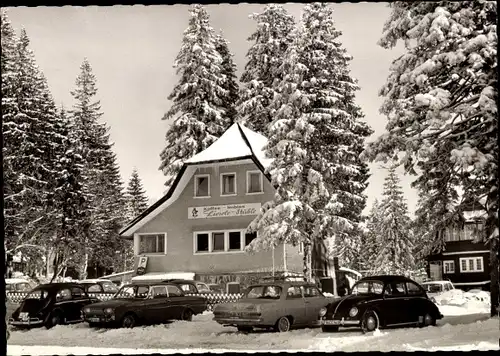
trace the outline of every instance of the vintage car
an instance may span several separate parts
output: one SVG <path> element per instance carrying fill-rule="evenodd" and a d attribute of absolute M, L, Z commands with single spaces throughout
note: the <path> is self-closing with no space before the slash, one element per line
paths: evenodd
<path fill-rule="evenodd" d="M 166 279 L 168 280 L 164 280 L 164 282 L 173 283 L 177 285 L 187 294 L 209 294 L 213 293 L 213 292 L 208 285 L 202 282 L 198 281 L 183 279 Z"/>
<path fill-rule="evenodd" d="M 436 302 L 435 296 L 436 297 L 447 291 L 455 289 L 451 281 L 429 281 L 421 283 L 421 286 L 425 289 L 428 296 L 433 302 Z"/>
<path fill-rule="evenodd" d="M 324 331 L 336 331 L 341 327 L 360 327 L 363 332 L 373 331 L 379 328 L 397 326 L 406 326 L 415 325 L 424 326 L 435 325 L 437 320 L 443 317 L 438 308 L 428 297 L 425 290 L 417 283 L 403 276 L 391 275 L 365 277 L 355 283 L 350 294 L 331 303 L 319 311 L 319 323 Z"/>
<path fill-rule="evenodd" d="M 155 324 L 162 323 L 172 320 L 182 320 L 191 321 L 193 315 L 199 314 L 207 309 L 207 303 L 205 297 L 191 296 L 186 296 L 182 290 L 176 284 L 167 282 L 134 282 L 120 288 L 120 289 L 112 299 L 91 305 L 83 309 L 83 315 L 84 319 L 91 326 L 118 326 L 131 328 L 139 324 Z"/>
<path fill-rule="evenodd" d="M 33 289 L 29 293 L 14 312 L 9 320 L 9 324 L 16 327 L 32 327 L 45 326 L 49 328 L 59 324 L 69 324 L 83 321 L 81 317 L 81 309 L 87 305 L 98 302 L 98 299 L 89 297 L 82 285 L 75 283 L 52 283 L 48 284 L 42 284 Z"/>
<path fill-rule="evenodd" d="M 36 286 L 29 281 L 25 279 L 21 278 L 6 278 L 5 281 L 6 291 L 11 292 L 28 292 Z"/>
<path fill-rule="evenodd" d="M 213 320 L 224 326 L 235 326 L 240 331 L 247 332 L 255 328 L 272 328 L 280 332 L 287 332 L 291 327 L 308 326 L 314 326 L 319 310 L 328 304 L 328 300 L 315 285 L 304 282 L 283 282 L 267 282 L 249 286 L 242 298 L 234 303 L 219 304 L 215 307 Z"/>
<path fill-rule="evenodd" d="M 119 288 L 112 281 L 104 279 L 89 279 L 85 280 L 81 280 L 80 283 L 84 286 L 87 293 L 115 293 L 117 292 Z"/>

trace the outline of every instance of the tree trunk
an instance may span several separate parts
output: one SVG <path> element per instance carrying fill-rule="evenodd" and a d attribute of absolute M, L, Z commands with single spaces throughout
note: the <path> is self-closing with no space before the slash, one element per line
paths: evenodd
<path fill-rule="evenodd" d="M 312 282 L 312 278 L 311 259 L 311 245 L 309 241 L 305 242 L 304 243 L 304 249 L 303 266 L 304 280 L 308 282 Z"/>
<path fill-rule="evenodd" d="M 79 276 L 80 274 L 80 279 L 83 280 L 87 278 L 87 272 L 89 259 L 89 255 L 87 251 L 85 251 L 84 258 L 82 265 L 79 267 L 81 268 L 80 271 Z"/>
<path fill-rule="evenodd" d="M 498 254 L 499 248 L 498 243 L 498 239 L 493 238 L 490 242 L 490 264 L 491 268 L 490 275 L 491 278 L 490 295 L 491 300 L 490 305 L 490 313 L 492 317 L 499 314 L 499 299 L 500 295 L 499 286 L 499 265 Z"/>

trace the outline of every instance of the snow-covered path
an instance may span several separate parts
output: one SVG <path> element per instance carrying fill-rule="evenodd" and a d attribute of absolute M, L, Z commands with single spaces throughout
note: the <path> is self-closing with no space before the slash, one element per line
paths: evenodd
<path fill-rule="evenodd" d="M 489 318 L 487 313 L 474 311 L 474 314 L 458 315 L 450 315 L 439 321 L 437 327 L 382 330 L 369 335 L 364 335 L 358 330 L 342 329 L 337 333 L 324 333 L 319 329 L 293 330 L 287 333 L 275 333 L 264 331 L 256 331 L 249 334 L 238 333 L 234 328 L 223 327 L 212 321 L 212 314 L 208 313 L 194 318 L 193 322 L 175 322 L 168 325 L 141 327 L 130 329 L 91 329 L 85 324 L 66 326 L 58 326 L 49 330 L 43 328 L 26 331 L 12 331 L 7 350 L 8 355 L 75 354 L 105 354 L 118 353 L 125 354 L 187 352 L 246 350 L 263 351 L 267 350 L 280 351 L 402 351 L 425 350 L 490 350 L 499 349 L 498 344 L 500 322 L 498 318 Z"/>

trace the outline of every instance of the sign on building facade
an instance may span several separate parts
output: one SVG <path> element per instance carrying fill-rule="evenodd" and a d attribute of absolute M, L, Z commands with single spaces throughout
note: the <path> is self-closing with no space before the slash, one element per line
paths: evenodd
<path fill-rule="evenodd" d="M 225 217 L 245 216 L 250 215 L 257 215 L 259 212 L 261 207 L 261 203 L 250 203 L 246 204 L 240 204 L 218 205 L 209 206 L 191 207 L 188 208 L 188 219 L 203 219 Z"/>

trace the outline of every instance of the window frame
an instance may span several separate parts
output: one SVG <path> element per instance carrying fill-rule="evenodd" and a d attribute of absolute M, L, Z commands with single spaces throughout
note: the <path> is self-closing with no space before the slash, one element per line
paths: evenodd
<path fill-rule="evenodd" d="M 443 274 L 455 274 L 456 271 L 455 266 L 455 261 L 453 260 L 443 260 L 442 266 L 443 270 Z M 452 267 L 449 272 L 446 272 L 446 267 L 447 265 Z"/>
<path fill-rule="evenodd" d="M 224 173 L 220 173 L 220 196 L 222 197 L 226 197 L 237 196 L 237 176 L 236 172 L 222 172 Z M 234 193 L 232 193 L 224 194 L 223 190 L 224 184 L 224 177 L 226 176 L 234 176 Z"/>
<path fill-rule="evenodd" d="M 263 180 L 263 176 L 262 171 L 258 170 L 249 170 L 247 171 L 246 172 L 246 195 L 257 195 L 264 194 Z M 259 174 L 260 190 L 261 191 L 255 192 L 250 192 L 250 181 L 251 183 L 250 176 L 252 174 Z"/>
<path fill-rule="evenodd" d="M 238 254 L 245 253 L 246 243 L 246 229 L 219 229 L 217 230 L 205 230 L 193 231 L 193 255 L 221 254 Z M 224 233 L 224 250 L 213 250 L 213 233 Z M 229 234 L 232 232 L 240 232 L 240 249 L 229 249 L 230 245 L 228 244 L 230 243 Z M 197 236 L 201 234 L 208 234 L 208 251 L 197 251 L 198 245 Z M 256 234 L 256 238 L 258 238 L 258 231 Z"/>
<path fill-rule="evenodd" d="M 193 186 L 194 186 L 193 198 L 198 199 L 204 199 L 211 198 L 211 175 L 206 173 L 202 173 L 204 174 L 195 174 L 194 177 L 194 182 Z M 197 195 L 198 187 L 199 183 L 198 182 L 198 178 L 208 178 L 208 185 L 207 194 L 209 194 L 205 196 L 201 196 Z"/>
<path fill-rule="evenodd" d="M 167 255 L 167 249 L 168 245 L 167 240 L 167 232 L 159 232 L 151 233 L 153 232 L 149 233 L 138 233 L 137 236 L 139 240 L 138 247 L 138 256 L 161 255 Z M 140 251 L 141 247 L 141 237 L 144 236 L 156 236 L 156 250 L 158 250 L 158 235 L 163 235 L 164 237 L 164 252 L 142 252 Z"/>
<path fill-rule="evenodd" d="M 484 260 L 483 256 L 476 256 L 472 257 L 460 257 L 459 259 L 460 273 L 479 273 L 484 272 Z M 474 269 L 472 270 L 468 267 L 470 267 L 470 262 L 472 259 L 474 265 Z M 477 269 L 477 261 L 480 260 L 481 262 L 481 269 Z M 464 260 L 465 262 L 465 266 L 466 268 L 464 270 L 462 264 Z"/>

